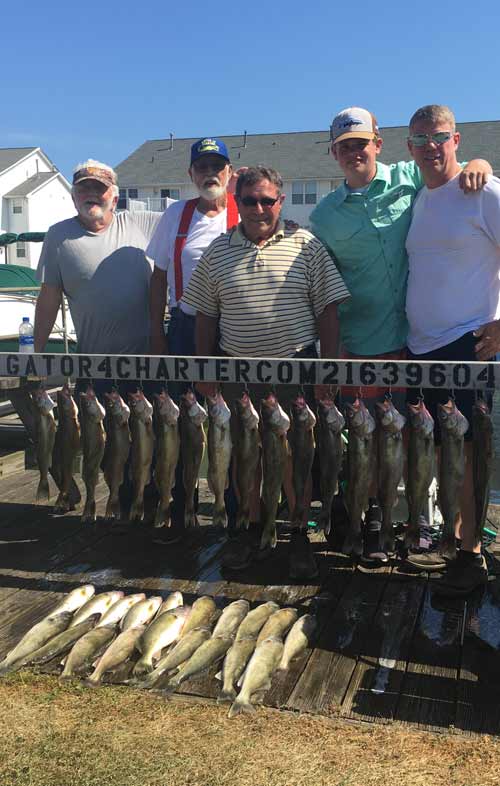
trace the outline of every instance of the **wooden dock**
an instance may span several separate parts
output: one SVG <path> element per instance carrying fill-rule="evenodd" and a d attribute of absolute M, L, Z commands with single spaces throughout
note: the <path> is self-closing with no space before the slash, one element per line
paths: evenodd
<path fill-rule="evenodd" d="M 15 470 L 0 477 L 0 658 L 26 630 L 55 605 L 61 594 L 82 583 L 93 583 L 98 591 L 113 588 L 164 595 L 179 588 L 189 601 L 202 594 L 212 594 L 220 606 L 241 596 L 252 602 L 267 600 L 316 611 L 320 629 L 313 648 L 293 664 L 285 676 L 275 677 L 263 704 L 293 711 L 315 713 L 377 723 L 403 722 L 425 729 L 498 734 L 500 730 L 500 564 L 495 543 L 487 552 L 491 577 L 487 588 L 464 600 L 443 600 L 432 593 L 432 576 L 411 574 L 401 562 L 367 574 L 355 569 L 347 558 L 332 551 L 320 535 L 313 537 L 321 577 L 311 585 L 291 584 L 287 574 L 287 542 L 289 534 L 284 527 L 272 559 L 235 574 L 222 571 L 220 558 L 225 536 L 209 526 L 210 503 L 201 503 L 202 526 L 187 543 L 166 547 L 152 543 L 152 528 L 135 525 L 124 531 L 99 522 L 95 526 L 81 525 L 78 513 L 54 517 L 50 508 L 33 505 L 38 475 L 35 471 L 22 471 L 14 461 Z M 219 691 L 213 672 L 184 684 L 181 692 L 187 696 L 214 699 Z M 103 483 L 99 486 L 98 511 L 102 513 L 107 491 Z M 490 506 L 490 518 L 500 516 L 496 506 Z"/>

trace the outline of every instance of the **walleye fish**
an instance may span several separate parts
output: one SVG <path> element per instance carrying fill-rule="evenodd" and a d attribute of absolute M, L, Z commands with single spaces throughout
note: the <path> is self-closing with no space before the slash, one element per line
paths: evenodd
<path fill-rule="evenodd" d="M 109 591 L 107 592 L 98 594 L 93 597 L 77 611 L 73 618 L 69 627 L 72 627 L 83 621 L 90 616 L 94 614 L 102 615 L 124 596 L 123 591 Z"/>
<path fill-rule="evenodd" d="M 150 473 L 154 447 L 154 437 L 152 416 L 153 412 L 153 407 L 140 390 L 135 393 L 129 393 L 129 402 L 131 411 L 130 426 L 132 440 L 131 451 L 130 473 L 133 487 L 133 497 L 129 517 L 130 521 L 142 521 L 144 517 L 144 490 L 150 479 Z"/>
<path fill-rule="evenodd" d="M 188 660 L 198 649 L 201 645 L 211 637 L 210 629 L 206 627 L 200 627 L 192 630 L 185 636 L 182 637 L 172 649 L 157 662 L 153 671 L 148 674 L 139 681 L 135 680 L 131 681 L 136 687 L 143 689 L 148 689 L 156 685 L 162 676 L 176 669 Z"/>
<path fill-rule="evenodd" d="M 162 604 L 162 600 L 161 596 L 153 596 L 142 601 L 140 601 L 131 608 L 121 620 L 120 627 L 123 631 L 143 625 L 147 625 L 155 616 L 159 610 Z"/>
<path fill-rule="evenodd" d="M 255 710 L 251 703 L 252 695 L 258 692 L 267 691 L 271 685 L 271 678 L 282 657 L 284 647 L 281 639 L 267 638 L 258 644 L 247 666 L 240 692 L 229 709 L 228 717 L 231 718 L 243 712 L 251 713 Z"/>
<path fill-rule="evenodd" d="M 343 546 L 343 550 L 346 554 L 361 555 L 363 550 L 361 528 L 362 515 L 368 506 L 369 493 L 372 480 L 376 453 L 374 440 L 375 422 L 361 399 L 357 398 L 353 404 L 346 404 L 346 416 L 348 425 L 349 435 L 347 454 L 347 471 L 348 477 L 347 484 L 346 505 L 349 515 L 350 529 Z"/>
<path fill-rule="evenodd" d="M 124 479 L 124 472 L 130 449 L 131 438 L 129 424 L 130 410 L 117 391 L 110 393 L 105 393 L 107 416 L 107 436 L 103 464 L 104 477 L 110 492 L 106 508 L 105 520 L 120 519 L 121 515 L 119 496 L 119 489 Z"/>
<path fill-rule="evenodd" d="M 170 516 L 170 507 L 172 496 L 172 490 L 175 484 L 175 475 L 180 453 L 179 408 L 165 390 L 159 394 L 155 394 L 153 404 L 154 409 L 153 416 L 156 450 L 156 463 L 154 473 L 154 480 L 160 496 L 154 521 L 154 527 L 169 527 L 171 523 Z"/>
<path fill-rule="evenodd" d="M 16 669 L 24 665 L 41 665 L 48 662 L 59 655 L 63 655 L 71 650 L 74 644 L 85 634 L 94 628 L 95 623 L 98 619 L 98 615 L 93 615 L 72 628 L 68 628 L 55 636 L 25 659 L 16 663 Z"/>
<path fill-rule="evenodd" d="M 388 398 L 381 402 L 376 402 L 376 409 L 378 425 L 377 434 L 378 460 L 378 494 L 382 512 L 381 547 L 383 551 L 391 553 L 394 549 L 394 539 L 392 519 L 392 512 L 398 498 L 398 486 L 403 474 L 404 460 L 404 449 L 402 433 L 406 420 L 393 405 L 392 400 Z"/>
<path fill-rule="evenodd" d="M 444 557 L 454 558 L 456 554 L 455 523 L 456 518 L 460 511 L 460 496 L 464 478 L 465 470 L 464 436 L 469 426 L 467 419 L 457 408 L 454 400 L 450 399 L 447 403 L 438 405 L 438 416 L 441 428 L 441 455 L 439 475 L 439 488 L 438 495 L 439 505 L 444 521 L 440 550 Z"/>
<path fill-rule="evenodd" d="M 81 674 L 87 671 L 108 646 L 115 637 L 116 633 L 115 625 L 103 627 L 96 627 L 91 630 L 80 638 L 76 642 L 64 662 L 64 667 L 59 679 L 65 680 Z"/>
<path fill-rule="evenodd" d="M 217 703 L 229 702 L 233 702 L 236 697 L 237 693 L 235 686 L 243 673 L 256 647 L 256 638 L 251 637 L 237 639 L 227 652 L 223 663 L 222 670 L 216 677 L 222 680 L 222 685 L 221 692 L 217 699 Z"/>
<path fill-rule="evenodd" d="M 47 616 L 54 616 L 65 611 L 75 612 L 85 604 L 94 596 L 95 592 L 94 586 L 89 584 L 90 585 L 83 585 L 73 590 L 69 593 L 63 599 Z"/>
<path fill-rule="evenodd" d="M 213 637 L 222 636 L 232 636 L 236 635 L 238 628 L 248 613 L 249 609 L 249 602 L 243 599 L 240 599 L 231 603 L 225 607 L 214 628 L 213 633 Z"/>
<path fill-rule="evenodd" d="M 87 678 L 86 683 L 93 688 L 99 685 L 104 674 L 120 665 L 130 658 L 135 649 L 137 642 L 144 632 L 146 626 L 139 626 L 121 632 L 108 647 L 100 658 L 92 674 Z"/>
<path fill-rule="evenodd" d="M 201 596 L 193 603 L 189 614 L 183 627 L 180 638 L 184 638 L 191 630 L 201 627 L 209 627 L 209 626 L 217 611 L 217 607 L 213 598 L 206 596 Z"/>
<path fill-rule="evenodd" d="M 258 644 L 268 638 L 282 638 L 290 628 L 296 621 L 298 616 L 297 610 L 291 607 L 287 607 L 278 610 L 271 615 L 259 633 L 257 640 Z"/>
<path fill-rule="evenodd" d="M 192 391 L 189 391 L 181 397 L 180 433 L 181 437 L 181 449 L 183 465 L 183 482 L 186 496 L 185 507 L 185 528 L 198 526 L 195 510 L 195 492 L 197 487 L 199 471 L 204 452 L 205 438 L 203 424 L 207 417 L 205 409 L 200 405 Z"/>
<path fill-rule="evenodd" d="M 182 665 L 177 673 L 170 679 L 166 688 L 167 694 L 171 693 L 177 689 L 183 682 L 196 675 L 204 671 L 222 659 L 234 640 L 232 635 L 226 635 L 222 634 L 217 636 L 212 635 L 211 638 L 203 642 L 188 660 Z"/>
<path fill-rule="evenodd" d="M 157 613 L 156 617 L 160 616 L 166 612 L 176 608 L 184 604 L 183 596 L 180 591 L 175 591 L 170 593 L 167 597 L 162 603 Z"/>
<path fill-rule="evenodd" d="M 275 396 L 271 392 L 262 402 L 263 432 L 262 436 L 263 452 L 263 477 L 262 494 L 263 516 L 263 531 L 260 548 L 264 549 L 269 546 L 274 548 L 277 542 L 276 523 L 276 517 L 289 450 L 287 438 L 287 432 L 290 426 L 290 420 L 279 404 Z"/>
<path fill-rule="evenodd" d="M 31 395 L 34 406 L 36 450 L 37 460 L 40 477 L 36 495 L 36 503 L 40 504 L 48 502 L 50 498 L 48 475 L 51 466 L 56 430 L 56 424 L 53 412 L 55 403 L 46 391 L 40 388 L 33 391 Z"/>
<path fill-rule="evenodd" d="M 139 677 L 153 670 L 153 659 L 161 654 L 162 649 L 177 641 L 184 625 L 189 612 L 189 607 L 182 606 L 165 613 L 151 623 L 141 638 L 137 643 L 137 648 L 141 653 L 141 657 L 134 666 L 133 675 Z"/>
<path fill-rule="evenodd" d="M 115 625 L 120 622 L 130 609 L 139 602 L 144 600 L 146 597 L 145 593 L 136 593 L 120 598 L 103 614 L 96 626 L 99 627 L 110 625 Z"/>
<path fill-rule="evenodd" d="M 80 427 L 78 417 L 78 408 L 66 383 L 61 390 L 57 391 L 58 423 L 55 438 L 53 453 L 53 467 L 55 476 L 59 478 L 59 494 L 54 507 L 54 513 L 59 514 L 65 513 L 72 509 L 70 498 L 70 491 L 73 481 L 73 466 L 76 455 L 80 447 Z"/>
<path fill-rule="evenodd" d="M 316 629 L 316 618 L 310 614 L 305 614 L 296 621 L 289 632 L 285 640 L 283 653 L 278 668 L 279 671 L 287 671 L 292 660 L 300 655 L 303 651 L 309 647 Z"/>
<path fill-rule="evenodd" d="M 493 437 L 493 422 L 487 404 L 484 400 L 478 399 L 473 408 L 473 477 L 475 501 L 475 530 L 477 541 L 481 541 L 489 503 L 491 475 L 495 456 Z"/>
<path fill-rule="evenodd" d="M 26 632 L 18 643 L 5 657 L 0 663 L 0 675 L 6 674 L 14 668 L 16 663 L 24 659 L 36 651 L 49 641 L 49 640 L 63 631 L 67 628 L 72 617 L 72 612 L 66 611 L 53 616 L 46 617 Z"/>
<path fill-rule="evenodd" d="M 343 454 L 342 431 L 345 425 L 345 419 L 336 406 L 332 398 L 327 397 L 318 402 L 318 417 L 317 436 L 320 473 L 320 481 L 322 506 L 319 523 L 320 527 L 328 535 L 332 525 L 331 516 L 333 501 L 338 488 L 338 478 L 342 465 Z"/>
<path fill-rule="evenodd" d="M 406 491 L 409 513 L 409 521 L 405 536 L 405 547 L 418 547 L 420 539 L 419 517 L 427 505 L 428 493 L 434 474 L 435 460 L 434 421 L 427 409 L 422 398 L 416 405 L 408 404 L 409 419 L 410 423 L 408 455 L 408 475 L 406 483 Z"/>
<path fill-rule="evenodd" d="M 255 484 L 257 469 L 259 465 L 261 443 L 259 429 L 259 416 L 252 403 L 248 394 L 244 392 L 240 399 L 236 399 L 235 406 L 236 415 L 235 424 L 237 435 L 234 447 L 236 461 L 235 480 L 238 497 L 238 509 L 236 521 L 236 529 L 248 529 L 250 524 L 250 503 Z"/>
<path fill-rule="evenodd" d="M 207 396 L 209 422 L 208 433 L 208 468 L 207 479 L 209 487 L 215 498 L 213 510 L 213 525 L 226 528 L 228 523 L 224 499 L 224 492 L 228 485 L 228 474 L 231 457 L 232 445 L 230 423 L 231 413 L 221 393 L 217 392 L 214 397 Z"/>
<path fill-rule="evenodd" d="M 236 635 L 236 641 L 246 638 L 256 638 L 259 634 L 263 626 L 274 612 L 279 610 L 279 605 L 271 600 L 260 605 L 248 612 L 239 626 Z"/>
<path fill-rule="evenodd" d="M 299 395 L 292 403 L 291 410 L 292 416 L 289 437 L 292 455 L 293 486 L 295 495 L 295 506 L 292 516 L 292 525 L 299 528 L 304 525 L 306 485 L 310 477 L 315 450 L 314 428 L 316 424 L 316 418 L 303 396 Z"/>
<path fill-rule="evenodd" d="M 99 478 L 99 472 L 105 449 L 105 431 L 103 422 L 105 415 L 105 409 L 98 400 L 92 387 L 88 386 L 86 393 L 80 393 L 80 411 L 81 435 L 83 459 L 82 466 L 82 476 L 86 489 L 86 499 L 82 517 L 82 523 L 93 523 L 96 519 L 95 491 Z"/>

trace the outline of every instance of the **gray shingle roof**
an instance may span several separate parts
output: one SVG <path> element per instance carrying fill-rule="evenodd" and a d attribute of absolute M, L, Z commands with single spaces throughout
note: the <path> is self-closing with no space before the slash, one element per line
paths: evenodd
<path fill-rule="evenodd" d="M 15 187 L 3 196 L 7 198 L 15 197 L 19 198 L 28 196 L 28 195 L 46 182 L 57 177 L 58 173 L 56 172 L 42 172 L 32 176 Z"/>
<path fill-rule="evenodd" d="M 0 148 L 0 173 L 24 158 L 38 148 L 35 147 L 27 147 L 23 148 Z"/>
<path fill-rule="evenodd" d="M 243 135 L 221 137 L 228 147 L 232 162 L 235 167 L 267 163 L 277 169 L 285 179 L 323 178 L 334 180 L 343 177 L 340 169 L 329 152 L 329 131 L 247 135 L 245 146 Z M 187 171 L 191 146 L 197 139 L 174 139 L 172 145 L 170 139 L 148 140 L 116 167 L 120 187 L 140 187 L 152 185 L 175 185 L 189 182 Z M 462 136 L 459 159 L 466 160 L 477 157 L 489 159 L 496 173 L 500 175 L 500 121 L 484 121 L 457 124 Z M 380 129 L 384 144 L 380 160 L 386 163 L 411 159 L 406 146 L 407 126 Z"/>

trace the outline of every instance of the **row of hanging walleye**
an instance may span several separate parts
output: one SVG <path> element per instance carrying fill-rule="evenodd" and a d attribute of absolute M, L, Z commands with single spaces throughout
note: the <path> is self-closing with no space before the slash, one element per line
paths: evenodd
<path fill-rule="evenodd" d="M 57 392 L 58 426 L 52 411 L 55 404 L 43 388 L 32 393 L 37 418 L 37 445 L 40 474 L 37 501 L 49 500 L 48 472 L 51 464 L 60 466 L 56 512 L 66 512 L 70 508 L 69 496 L 74 458 L 81 445 L 83 457 L 82 474 L 87 493 L 82 521 L 95 521 L 95 492 L 101 463 L 110 492 L 105 515 L 107 519 L 121 517 L 118 492 L 129 456 L 133 495 L 129 520 L 142 520 L 144 513 L 144 489 L 150 479 L 153 453 L 156 449 L 154 479 L 160 496 L 154 526 L 169 526 L 171 497 L 179 455 L 182 451 L 183 479 L 186 494 L 185 527 L 196 526 L 195 491 L 206 441 L 204 423 L 208 419 L 208 484 L 214 496 L 213 524 L 227 526 L 224 496 L 232 454 L 236 459 L 235 482 L 238 501 L 237 528 L 249 527 L 250 502 L 261 452 L 263 468 L 262 495 L 263 533 L 261 547 L 276 545 L 276 517 L 288 454 L 291 449 L 296 500 L 291 523 L 300 527 L 304 516 L 306 487 L 317 446 L 322 504 L 320 526 L 328 535 L 331 525 L 332 502 L 337 491 L 344 450 L 342 434 L 346 421 L 331 397 L 318 401 L 317 418 L 301 394 L 292 402 L 290 419 L 272 393 L 262 400 L 260 416 L 245 391 L 236 402 L 233 417 L 221 393 L 207 399 L 208 414 L 190 390 L 180 398 L 180 409 L 166 392 L 155 394 L 153 406 L 141 391 L 129 394 L 129 407 L 117 392 L 106 393 L 107 431 L 102 424 L 106 413 L 91 387 L 80 396 L 80 413 L 67 385 Z M 388 398 L 376 404 L 376 423 L 360 397 L 345 408 L 348 431 L 346 504 L 351 525 L 343 551 L 357 555 L 362 553 L 361 525 L 375 470 L 378 474 L 378 494 L 382 512 L 382 549 L 393 550 L 392 512 L 403 473 L 405 450 L 402 434 L 406 420 Z M 464 474 L 464 435 L 470 424 L 451 399 L 438 407 L 442 438 L 442 456 L 439 475 L 439 504 L 444 520 L 443 553 L 455 553 L 454 526 Z M 434 422 L 422 399 L 415 405 L 409 405 L 408 473 L 406 487 L 410 515 L 405 544 L 417 545 L 419 516 L 426 507 L 428 490 L 434 475 Z M 477 533 L 481 532 L 486 514 L 493 457 L 492 420 L 486 403 L 479 398 L 474 407 L 474 478 Z"/>
<path fill-rule="evenodd" d="M 164 602 L 161 596 L 146 597 L 144 593 L 126 595 L 120 591 L 110 591 L 96 595 L 93 585 L 84 585 L 70 592 L 56 608 L 29 630 L 0 663 L 0 676 L 27 666 L 39 666 L 62 657 L 63 668 L 60 679 L 85 676 L 88 686 L 98 686 L 105 674 L 123 667 L 129 676 L 123 681 L 138 688 L 162 688 L 168 696 L 190 678 L 223 661 L 222 670 L 216 675 L 222 686 L 218 702 L 231 702 L 229 717 L 253 710 L 252 697 L 268 690 L 274 671 L 286 671 L 290 663 L 309 646 L 316 627 L 315 617 L 309 613 L 299 617 L 295 607 L 282 608 L 271 600 L 251 609 L 247 600 L 241 599 L 228 604 L 220 613 L 212 597 L 200 596 L 191 606 L 185 605 L 181 592 L 172 592 Z"/>

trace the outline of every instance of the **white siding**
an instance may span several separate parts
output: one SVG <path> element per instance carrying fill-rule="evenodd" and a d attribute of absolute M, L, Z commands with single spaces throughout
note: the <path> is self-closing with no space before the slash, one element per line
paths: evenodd
<path fill-rule="evenodd" d="M 76 214 L 70 192 L 60 179 L 56 178 L 40 188 L 29 197 L 28 218 L 28 228 L 22 231 L 39 232 L 45 232 L 53 224 L 70 217 Z M 42 243 L 27 243 L 30 267 L 35 268 L 38 264 Z"/>
<path fill-rule="evenodd" d="M 27 159 L 18 163 L 11 168 L 4 172 L 0 173 L 0 198 L 7 193 L 30 177 L 34 175 L 38 172 L 46 172 L 51 171 L 51 167 L 47 163 L 42 155 L 37 152 L 33 152 Z M 4 231 L 15 231 L 9 222 L 11 217 L 8 207 L 9 200 L 1 199 L 1 204 L 0 225 Z"/>

